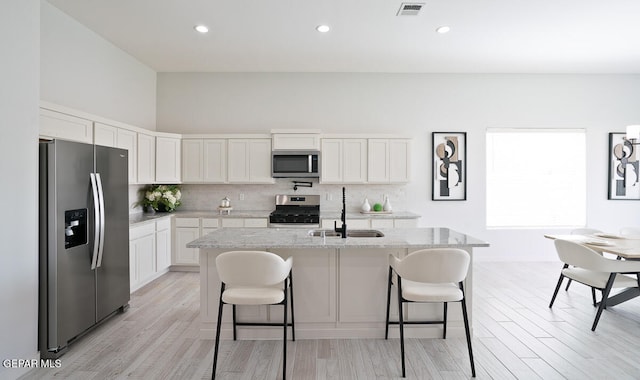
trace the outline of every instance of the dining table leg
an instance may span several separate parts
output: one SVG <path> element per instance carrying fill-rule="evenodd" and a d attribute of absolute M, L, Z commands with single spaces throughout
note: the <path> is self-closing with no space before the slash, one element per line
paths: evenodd
<path fill-rule="evenodd" d="M 609 296 L 606 300 L 606 307 L 614 306 L 634 298 L 640 296 L 640 292 L 639 288 L 635 287 L 633 288 L 628 288 L 612 296 Z"/>

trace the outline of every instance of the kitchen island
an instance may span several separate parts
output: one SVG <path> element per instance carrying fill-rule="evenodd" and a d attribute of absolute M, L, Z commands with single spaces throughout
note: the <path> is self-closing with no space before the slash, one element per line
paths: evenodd
<path fill-rule="evenodd" d="M 284 257 L 293 256 L 294 299 L 296 330 L 296 336 L 303 339 L 332 338 L 380 338 L 384 336 L 388 267 L 388 254 L 403 257 L 416 250 L 427 248 L 460 248 L 470 253 L 472 257 L 471 265 L 465 285 L 470 318 L 472 322 L 473 288 L 473 248 L 488 247 L 488 243 L 465 234 L 446 228 L 380 229 L 384 237 L 332 237 L 310 236 L 307 229 L 279 229 L 221 228 L 189 243 L 187 247 L 200 249 L 201 306 L 201 327 L 204 336 L 213 337 L 215 333 L 220 284 L 215 265 L 215 257 L 221 253 L 232 250 L 266 250 Z M 278 321 L 282 318 L 282 306 L 245 306 L 237 309 L 238 320 L 251 322 Z M 442 318 L 442 305 L 412 304 L 405 306 L 405 320 L 415 319 Z M 238 329 L 239 339 L 278 338 L 282 332 L 278 329 L 259 327 Z M 457 304 L 449 306 L 448 321 L 448 335 L 465 336 L 460 308 Z M 407 337 L 441 337 L 441 325 L 414 325 L 404 328 Z M 231 338 L 231 308 L 225 308 L 221 333 L 223 338 Z M 391 320 L 397 320 L 397 300 L 392 293 Z M 398 336 L 397 327 L 390 327 L 390 336 Z"/>

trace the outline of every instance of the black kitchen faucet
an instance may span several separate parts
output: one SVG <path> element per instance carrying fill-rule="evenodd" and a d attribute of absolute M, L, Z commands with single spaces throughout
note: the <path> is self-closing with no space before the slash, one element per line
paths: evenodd
<path fill-rule="evenodd" d="M 337 226 L 337 221 L 334 221 L 334 231 L 340 233 L 342 238 L 346 238 L 347 236 L 346 214 L 346 198 L 345 187 L 343 187 L 342 190 L 342 210 L 341 217 L 342 225 L 339 229 Z"/>

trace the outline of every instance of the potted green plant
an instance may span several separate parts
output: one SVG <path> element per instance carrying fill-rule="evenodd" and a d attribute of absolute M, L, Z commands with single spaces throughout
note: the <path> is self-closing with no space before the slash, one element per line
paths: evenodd
<path fill-rule="evenodd" d="M 150 208 L 155 211 L 166 212 L 173 212 L 181 203 L 181 193 L 179 185 L 150 185 L 144 189 L 144 195 L 140 204 L 147 210 Z"/>

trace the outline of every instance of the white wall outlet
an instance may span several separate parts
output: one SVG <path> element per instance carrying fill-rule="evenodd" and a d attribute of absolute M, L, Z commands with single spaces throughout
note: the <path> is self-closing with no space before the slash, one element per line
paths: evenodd
<path fill-rule="evenodd" d="M 239 196 L 239 200 L 244 201 L 245 199 L 245 195 L 244 193 L 240 193 Z"/>
<path fill-rule="evenodd" d="M 332 201 L 333 199 L 333 197 L 331 193 L 326 193 L 326 200 L 328 201 Z"/>

